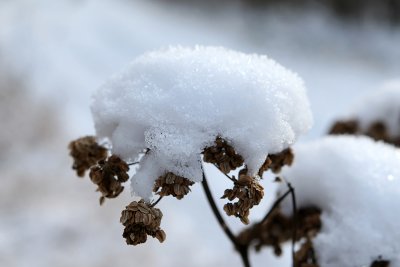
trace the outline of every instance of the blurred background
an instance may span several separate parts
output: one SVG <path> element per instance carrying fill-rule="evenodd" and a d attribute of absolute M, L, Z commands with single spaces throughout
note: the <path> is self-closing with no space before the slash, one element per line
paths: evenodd
<path fill-rule="evenodd" d="M 301 0 L 224 0 L 117 0 L 113 1 L 73 0 L 46 1 L 0 0 L 0 234 L 0 266 L 134 266 L 241 266 L 241 261 L 220 229 L 204 198 L 200 185 L 195 185 L 192 192 L 184 200 L 164 199 L 159 205 L 164 213 L 162 227 L 167 231 L 167 240 L 163 245 L 152 239 L 140 247 L 127 246 L 122 236 L 123 227 L 119 222 L 120 212 L 132 199 L 127 189 L 118 199 L 107 201 L 101 208 L 98 203 L 98 194 L 88 178 L 79 179 L 71 169 L 72 161 L 67 154 L 68 141 L 94 132 L 90 111 L 91 94 L 110 76 L 143 52 L 172 45 L 206 45 L 223 46 L 248 53 L 266 54 L 283 65 L 299 73 L 305 80 L 315 119 L 313 130 L 300 141 L 318 138 L 325 134 L 334 119 L 344 114 L 359 97 L 379 87 L 382 82 L 400 76 L 400 0 Z M 266 249 L 259 253 L 252 252 L 251 259 L 254 266 L 291 266 L 288 250 L 282 258 L 275 258 L 270 250 Z M 263 182 L 267 192 L 264 202 L 253 210 L 251 218 L 256 220 L 265 214 L 274 195 L 273 175 L 269 175 Z M 219 197 L 228 186 L 226 181 L 210 166 L 207 171 L 215 196 Z M 234 219 L 227 220 L 237 232 L 243 226 Z"/>

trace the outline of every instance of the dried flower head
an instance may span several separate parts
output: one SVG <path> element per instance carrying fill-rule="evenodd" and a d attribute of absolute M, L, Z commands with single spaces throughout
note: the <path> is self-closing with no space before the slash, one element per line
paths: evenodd
<path fill-rule="evenodd" d="M 384 260 L 380 257 L 378 257 L 378 259 L 372 262 L 370 266 L 371 267 L 389 267 L 390 265 L 390 261 Z"/>
<path fill-rule="evenodd" d="M 83 177 L 85 173 L 90 167 L 94 165 L 99 161 L 105 159 L 107 156 L 108 150 L 104 147 L 100 146 L 96 141 L 94 136 L 87 136 L 78 139 L 71 142 L 68 147 L 70 150 L 70 155 L 73 157 L 74 161 L 72 168 L 76 171 L 78 176 Z"/>
<path fill-rule="evenodd" d="M 125 226 L 123 236 L 125 238 L 128 245 L 137 245 L 146 242 L 148 235 L 158 239 L 161 243 L 165 240 L 166 236 L 165 232 L 160 228 L 161 221 L 163 214 L 159 209 L 152 207 L 146 203 L 142 200 L 138 201 L 140 202 L 133 201 L 123 210 L 121 215 L 120 222 Z"/>
<path fill-rule="evenodd" d="M 181 176 L 176 175 L 171 172 L 169 172 L 161 176 L 156 180 L 152 191 L 161 196 L 166 196 L 171 195 L 177 198 L 177 199 L 181 199 L 187 194 L 191 191 L 189 187 L 195 183 L 193 182 L 188 179 Z"/>
<path fill-rule="evenodd" d="M 290 147 L 278 153 L 268 155 L 265 161 L 259 170 L 258 173 L 259 176 L 262 177 L 263 173 L 269 169 L 271 169 L 273 173 L 278 173 L 281 171 L 282 167 L 286 165 L 290 166 L 293 162 L 294 158 L 294 155 Z"/>
<path fill-rule="evenodd" d="M 337 135 L 342 134 L 356 134 L 359 130 L 359 124 L 357 120 L 342 120 L 334 123 L 329 132 L 329 134 Z"/>
<path fill-rule="evenodd" d="M 97 191 L 101 192 L 102 196 L 100 199 L 100 205 L 104 202 L 105 198 L 115 198 L 122 192 L 124 188 L 121 184 L 125 182 L 130 178 L 128 174 L 129 168 L 128 164 L 117 156 L 113 155 L 106 160 L 102 160 L 98 162 L 98 164 L 90 169 L 90 178 L 92 182 L 98 186 Z"/>
<path fill-rule="evenodd" d="M 294 266 L 297 267 L 320 267 L 317 263 L 317 259 L 316 259 L 314 247 L 312 242 L 311 239 L 307 238 L 306 240 L 296 252 L 294 258 Z"/>
<path fill-rule="evenodd" d="M 263 187 L 260 185 L 256 179 L 248 175 L 243 172 L 239 173 L 239 178 L 236 182 L 235 180 L 233 189 L 226 189 L 222 198 L 227 198 L 230 202 L 237 198 L 237 202 L 233 203 L 228 203 L 224 205 L 224 210 L 228 216 L 232 216 L 233 215 L 239 218 L 245 224 L 249 223 L 248 215 L 251 208 L 255 205 L 259 204 L 264 195 Z"/>
<path fill-rule="evenodd" d="M 216 165 L 222 172 L 226 174 L 235 169 L 243 165 L 244 162 L 243 157 L 236 153 L 233 147 L 227 143 L 228 142 L 220 137 L 217 137 L 214 146 L 208 147 L 204 149 L 203 153 L 205 162 L 212 163 Z"/>
<path fill-rule="evenodd" d="M 376 121 L 369 126 L 365 133 L 368 137 L 369 136 L 375 140 L 381 140 L 386 142 L 390 142 L 390 140 L 389 133 L 388 133 L 386 125 L 382 122 L 378 121 Z"/>
<path fill-rule="evenodd" d="M 400 135 L 395 136 L 391 135 L 385 122 L 381 121 L 374 121 L 367 125 L 366 129 L 359 128 L 359 122 L 356 120 L 350 120 L 348 121 L 339 121 L 334 124 L 330 130 L 329 134 L 352 134 L 357 135 L 359 134 L 368 136 L 378 141 L 383 141 L 398 147 L 400 147 Z"/>
<path fill-rule="evenodd" d="M 276 208 L 265 221 L 255 224 L 241 232 L 238 238 L 241 243 L 246 245 L 255 244 L 255 248 L 258 252 L 263 246 L 271 246 L 274 248 L 274 252 L 278 257 L 282 252 L 281 244 L 285 242 L 291 240 L 293 236 L 293 217 L 287 216 L 281 212 L 280 208 Z M 297 222 L 296 229 L 296 242 L 302 238 L 312 238 L 318 233 L 321 228 L 320 209 L 313 207 L 307 207 L 298 209 L 296 221 Z"/>

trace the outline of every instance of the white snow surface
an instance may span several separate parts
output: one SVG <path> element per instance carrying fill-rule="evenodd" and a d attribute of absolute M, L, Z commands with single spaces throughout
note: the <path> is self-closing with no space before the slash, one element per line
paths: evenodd
<path fill-rule="evenodd" d="M 139 169 L 133 177 L 132 184 L 133 193 L 144 198 L 151 198 L 151 190 L 155 179 L 165 171 L 170 171 L 198 182 L 202 180 L 201 153 L 205 146 L 212 145 L 217 135 L 227 139 L 244 158 L 249 170 L 255 174 L 269 153 L 276 153 L 293 144 L 300 134 L 304 133 L 311 127 L 312 117 L 303 80 L 296 74 L 288 70 L 266 56 L 250 55 L 218 47 L 207 47 L 199 46 L 188 48 L 178 46 L 147 53 L 134 60 L 128 67 L 105 83 L 94 95 L 92 110 L 97 136 L 111 139 L 114 153 L 125 159 L 133 160 L 138 158 L 138 154 L 146 148 L 150 149 Z"/>
<path fill-rule="evenodd" d="M 365 96 L 362 100 L 358 102 L 355 106 L 351 116 L 358 119 L 362 128 L 366 128 L 373 123 L 377 121 L 381 121 L 385 123 L 391 136 L 400 136 L 400 79 L 394 79 L 386 82 L 377 90 L 374 91 Z"/>
<path fill-rule="evenodd" d="M 319 140 L 294 146 L 295 162 L 290 168 L 284 168 L 282 175 L 294 186 L 299 207 L 316 206 L 322 209 L 322 229 L 315 239 L 314 244 L 320 266 L 329 267 L 355 267 L 367 266 L 379 256 L 392 262 L 389 266 L 400 267 L 400 234 L 399 227 L 400 215 L 398 211 L 400 203 L 400 150 L 381 142 L 376 142 L 366 137 L 342 136 L 330 136 Z M 285 213 L 291 213 L 292 209 L 290 200 L 285 200 L 282 207 Z M 286 190 L 282 185 L 281 192 Z"/>

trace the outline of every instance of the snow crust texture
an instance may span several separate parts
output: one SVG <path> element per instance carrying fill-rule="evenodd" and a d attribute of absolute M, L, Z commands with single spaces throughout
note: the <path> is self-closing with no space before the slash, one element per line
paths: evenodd
<path fill-rule="evenodd" d="M 217 136 L 221 136 L 233 145 L 238 153 L 243 156 L 250 171 L 255 174 L 269 153 L 276 153 L 293 144 L 299 135 L 305 132 L 311 127 L 312 117 L 303 81 L 298 75 L 286 69 L 266 56 L 249 55 L 219 47 L 206 47 L 198 46 L 193 48 L 173 47 L 145 54 L 137 58 L 126 68 L 106 82 L 95 94 L 92 109 L 97 135 L 111 139 L 113 152 L 126 160 L 135 160 L 143 149 L 150 148 L 149 152 L 144 158 L 132 180 L 132 193 L 149 199 L 154 181 L 167 170 L 196 182 L 202 181 L 201 152 L 207 146 L 212 145 Z"/>
<path fill-rule="evenodd" d="M 360 102 L 356 104 L 352 112 L 351 117 L 359 119 L 360 125 L 364 130 L 373 123 L 379 121 L 384 123 L 388 128 L 390 136 L 400 136 L 400 79 L 394 79 L 386 82 L 377 90 L 364 97 Z"/>
<path fill-rule="evenodd" d="M 400 235 L 399 226 L 400 216 L 399 212 L 400 198 L 400 150 L 390 145 L 375 141 L 366 137 L 342 136 L 331 136 L 320 140 L 295 146 L 294 151 L 296 159 L 292 167 L 283 169 L 282 175 L 288 179 L 295 188 L 299 207 L 316 206 L 322 209 L 322 229 L 315 239 L 314 244 L 319 265 L 325 267 L 343 267 L 368 266 L 381 255 L 383 259 L 391 261 L 390 266 L 400 267 Z M 282 207 L 285 213 L 291 213 L 291 201 L 285 201 Z M 282 187 L 282 192 L 287 189 Z"/>

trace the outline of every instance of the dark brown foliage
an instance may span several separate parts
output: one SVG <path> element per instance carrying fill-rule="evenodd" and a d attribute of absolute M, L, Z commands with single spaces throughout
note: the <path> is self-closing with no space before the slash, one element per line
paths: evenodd
<path fill-rule="evenodd" d="M 389 132 L 385 123 L 381 121 L 376 121 L 372 123 L 368 126 L 366 130 L 361 129 L 357 120 L 349 120 L 347 121 L 339 121 L 334 124 L 330 130 L 328 134 L 345 134 L 364 135 L 368 136 L 378 141 L 378 140 L 400 147 L 400 133 L 396 136 L 391 136 Z"/>
<path fill-rule="evenodd" d="M 98 186 L 97 191 L 101 192 L 102 196 L 100 199 L 100 205 L 104 202 L 105 198 L 115 198 L 122 192 L 124 188 L 121 184 L 125 182 L 130 178 L 128 174 L 129 168 L 128 164 L 117 156 L 113 155 L 106 160 L 99 161 L 97 165 L 91 168 L 90 173 L 90 178 L 92 182 Z"/>
<path fill-rule="evenodd" d="M 255 224 L 241 232 L 238 237 L 241 243 L 249 245 L 251 244 L 255 244 L 255 248 L 258 252 L 263 246 L 272 246 L 276 255 L 279 256 L 282 252 L 281 244 L 292 239 L 293 235 L 293 218 L 285 215 L 279 209 L 275 209 L 265 221 Z M 296 242 L 302 238 L 310 238 L 316 235 L 321 227 L 321 223 L 320 216 L 321 212 L 318 208 L 312 207 L 305 208 L 298 209 L 296 221 L 297 221 Z"/>
<path fill-rule="evenodd" d="M 259 170 L 258 173 L 259 176 L 262 177 L 263 173 L 269 169 L 274 173 L 278 173 L 281 171 L 282 167 L 286 165 L 289 166 L 293 163 L 294 157 L 294 155 L 291 149 L 292 148 L 287 148 L 279 153 L 273 154 L 268 155 L 265 161 Z"/>
<path fill-rule="evenodd" d="M 359 130 L 358 121 L 356 120 L 341 120 L 343 121 L 338 121 L 334 123 L 334 124 L 329 131 L 329 134 L 335 135 L 344 134 L 356 134 Z"/>
<path fill-rule="evenodd" d="M 172 196 L 178 198 L 176 199 L 181 199 L 187 194 L 191 191 L 189 187 L 195 183 L 189 180 L 189 179 L 176 175 L 171 172 L 169 172 L 161 176 L 156 180 L 152 191 L 161 196 L 165 196 L 172 195 Z"/>
<path fill-rule="evenodd" d="M 165 232 L 160 228 L 161 221 L 163 214 L 159 209 L 153 207 L 146 203 L 142 200 L 138 201 L 140 202 L 133 201 L 122 211 L 120 221 L 125 227 L 124 229 L 123 236 L 125 238 L 128 245 L 137 245 L 146 242 L 148 235 L 158 239 L 161 243 L 165 240 L 166 236 Z"/>
<path fill-rule="evenodd" d="M 204 149 L 203 153 L 205 162 L 212 163 L 216 165 L 222 172 L 226 174 L 235 169 L 243 165 L 244 161 L 242 157 L 238 154 L 237 154 L 232 146 L 228 144 L 226 140 L 222 139 L 221 137 L 217 137 L 214 146 L 208 147 Z"/>
<path fill-rule="evenodd" d="M 263 187 L 259 184 L 257 180 L 241 171 L 239 178 L 236 182 L 235 180 L 233 189 L 226 189 L 222 198 L 227 198 L 230 202 L 237 198 L 237 202 L 233 203 L 228 203 L 224 205 L 224 210 L 228 216 L 232 216 L 233 215 L 239 218 L 245 224 L 249 223 L 248 215 L 251 208 L 255 205 L 259 204 L 264 195 Z"/>
<path fill-rule="evenodd" d="M 70 154 L 74 160 L 72 168 L 76 171 L 78 176 L 83 177 L 86 170 L 93 166 L 99 161 L 105 159 L 107 156 L 108 150 L 98 144 L 93 136 L 88 136 L 77 139 L 71 142 L 68 147 L 70 150 Z"/>
<path fill-rule="evenodd" d="M 298 251 L 296 251 L 294 259 L 294 266 L 297 267 L 319 267 L 319 266 L 316 259 L 313 244 L 310 238 L 307 238 Z"/>
<path fill-rule="evenodd" d="M 384 260 L 383 260 L 379 258 L 379 259 L 376 260 L 371 263 L 370 267 L 389 267 L 390 265 L 390 261 Z"/>

